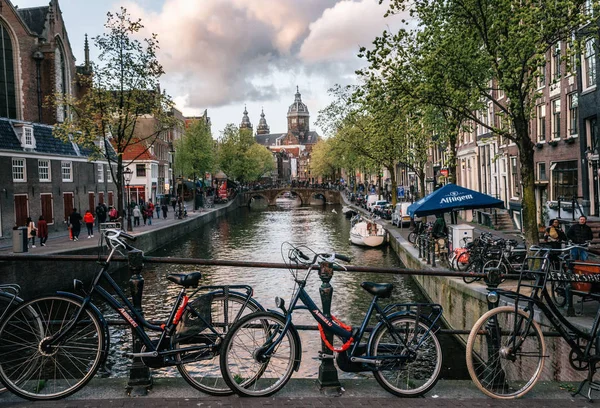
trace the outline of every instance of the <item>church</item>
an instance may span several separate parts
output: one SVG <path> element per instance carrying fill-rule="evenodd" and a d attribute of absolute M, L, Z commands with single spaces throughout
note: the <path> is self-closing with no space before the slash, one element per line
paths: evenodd
<path fill-rule="evenodd" d="M 310 131 L 310 115 L 307 107 L 302 101 L 298 86 L 294 101 L 289 107 L 287 114 L 287 133 L 270 133 L 270 129 L 265 118 L 264 109 L 261 113 L 255 136 L 256 142 L 270 149 L 277 162 L 277 182 L 288 183 L 294 181 L 312 183 L 316 182 L 310 171 L 310 154 L 313 145 L 320 141 L 320 136 L 314 131 Z M 239 129 L 248 129 L 253 132 L 253 126 L 249 118 L 247 110 L 245 107 Z"/>

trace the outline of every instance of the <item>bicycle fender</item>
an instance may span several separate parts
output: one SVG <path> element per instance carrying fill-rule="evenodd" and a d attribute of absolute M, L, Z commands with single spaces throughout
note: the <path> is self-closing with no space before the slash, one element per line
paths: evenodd
<path fill-rule="evenodd" d="M 105 334 L 105 341 L 104 348 L 101 359 L 102 365 L 107 358 L 110 345 L 110 336 L 108 328 L 108 324 L 102 313 L 99 310 L 94 304 L 90 302 L 87 306 L 96 316 L 99 320 L 101 324 Z M 84 298 L 80 296 L 70 292 L 57 291 L 56 294 L 83 303 Z"/>
<path fill-rule="evenodd" d="M 296 356 L 296 360 L 293 368 L 296 372 L 299 370 L 302 357 L 302 348 L 299 334 L 295 326 L 291 323 L 289 330 L 294 338 L 296 346 L 295 348 Z M 285 322 L 286 316 L 278 310 L 268 309 L 267 311 L 274 314 L 280 316 Z"/>
<path fill-rule="evenodd" d="M 259 311 L 265 311 L 264 307 L 260 304 L 252 297 L 250 297 L 248 303 L 251 303 L 258 308 Z M 229 295 L 239 296 L 244 298 L 247 296 L 245 293 L 234 291 L 229 291 Z M 214 290 L 209 292 L 206 294 L 215 295 L 219 295 L 224 293 L 224 291 L 222 290 Z M 193 296 L 193 294 L 189 297 Z"/>
<path fill-rule="evenodd" d="M 418 315 L 413 311 L 406 310 L 408 311 L 401 311 L 395 312 L 387 316 L 388 320 L 391 320 L 397 317 L 406 316 L 415 318 Z M 431 328 L 431 332 L 436 333 L 441 328 L 438 326 L 433 324 L 431 320 L 426 316 L 422 315 L 419 317 L 419 321 L 423 321 Z M 380 321 L 374 328 L 371 333 L 376 333 L 380 328 L 380 327 L 385 325 L 384 321 Z M 371 350 L 371 344 L 375 336 L 371 335 L 368 342 L 367 350 Z"/>

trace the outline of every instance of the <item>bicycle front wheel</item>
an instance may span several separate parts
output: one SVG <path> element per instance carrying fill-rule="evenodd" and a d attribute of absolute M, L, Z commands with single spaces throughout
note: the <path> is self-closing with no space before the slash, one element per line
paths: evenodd
<path fill-rule="evenodd" d="M 485 394 L 491 397 L 501 399 L 513 399 L 523 396 L 534 386 L 543 370 L 545 351 L 545 344 L 541 330 L 537 322 L 529 320 L 529 314 L 519 309 L 516 314 L 514 306 L 503 306 L 491 310 L 484 314 L 474 325 L 468 338 L 466 350 L 466 360 L 469 373 L 476 386 Z"/>
<path fill-rule="evenodd" d="M 373 372 L 375 378 L 382 387 L 392 394 L 402 397 L 417 397 L 425 394 L 437 383 L 442 365 L 442 352 L 440 344 L 436 336 L 426 324 L 420 320 L 417 324 L 415 317 L 399 316 L 389 320 L 390 326 L 381 325 L 379 329 L 372 333 L 372 340 L 370 352 L 371 356 L 381 359 L 382 363 L 378 370 Z"/>
<path fill-rule="evenodd" d="M 75 321 L 76 315 L 81 310 L 81 303 L 73 299 L 59 296 L 50 296 L 32 300 L 21 305 L 7 315 L 0 326 L 0 379 L 10 391 L 21 397 L 31 400 L 49 400 L 62 398 L 72 394 L 80 389 L 93 377 L 107 353 L 103 327 L 95 314 L 88 308 L 84 309 Z M 60 332 L 64 333 L 63 338 L 55 343 L 51 339 Z"/>
<path fill-rule="evenodd" d="M 455 257 L 455 266 L 458 271 L 465 271 L 467 268 L 469 264 L 470 254 L 469 252 L 464 252 Z"/>
<path fill-rule="evenodd" d="M 16 296 L 12 294 L 6 293 L 0 291 L 0 322 L 8 313 L 19 305 L 23 303 L 23 300 Z M 0 386 L 0 394 L 7 390 L 4 386 Z"/>
<path fill-rule="evenodd" d="M 567 285 L 571 285 L 569 282 L 557 281 L 550 281 L 550 292 L 551 298 L 554 304 L 558 307 L 565 307 L 567 300 L 566 294 L 567 290 Z"/>
<path fill-rule="evenodd" d="M 408 241 L 413 244 L 415 244 L 416 238 L 417 238 L 417 234 L 414 232 L 410 232 L 408 236 Z"/>
<path fill-rule="evenodd" d="M 227 302 L 223 293 L 212 295 L 210 310 L 210 325 L 217 332 L 215 333 L 207 327 L 199 332 L 188 333 L 188 331 L 183 325 L 179 325 L 172 339 L 172 348 L 176 349 L 197 346 L 202 348 L 176 354 L 177 369 L 185 380 L 196 389 L 211 395 L 229 395 L 233 393 L 222 377 L 219 362 L 219 357 L 222 341 L 225 335 L 239 318 L 254 312 L 262 310 L 261 306 L 252 299 L 247 302 L 245 297 L 232 293 L 228 294 Z M 186 310 L 182 317 L 182 322 L 198 320 L 194 313 L 204 314 L 201 310 L 190 311 Z"/>
<path fill-rule="evenodd" d="M 471 259 L 464 271 L 464 272 L 473 273 L 481 273 L 483 268 L 483 261 L 479 258 L 475 259 Z M 469 276 L 469 277 L 464 276 L 463 281 L 468 284 L 475 282 L 480 280 L 481 278 L 477 277 L 473 277 Z"/>
<path fill-rule="evenodd" d="M 240 319 L 227 335 L 222 346 L 220 361 L 223 377 L 230 388 L 240 396 L 255 397 L 269 396 L 277 392 L 285 385 L 292 375 L 296 360 L 301 356 L 296 356 L 296 338 L 288 329 L 272 352 L 265 356 L 266 350 L 282 335 L 286 320 L 277 314 L 266 312 L 258 312 Z"/>

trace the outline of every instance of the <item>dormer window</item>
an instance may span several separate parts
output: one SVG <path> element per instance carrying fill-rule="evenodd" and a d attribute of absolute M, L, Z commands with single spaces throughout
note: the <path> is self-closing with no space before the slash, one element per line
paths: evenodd
<path fill-rule="evenodd" d="M 33 129 L 30 127 L 25 127 L 24 130 L 25 146 L 32 146 L 33 144 Z"/>
<path fill-rule="evenodd" d="M 21 142 L 21 147 L 28 149 L 36 149 L 36 143 L 34 135 L 33 127 L 31 125 L 15 124 L 15 131 L 19 138 Z"/>

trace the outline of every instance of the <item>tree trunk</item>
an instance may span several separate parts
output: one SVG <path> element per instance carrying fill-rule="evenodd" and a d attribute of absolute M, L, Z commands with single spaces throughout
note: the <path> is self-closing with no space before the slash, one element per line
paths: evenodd
<path fill-rule="evenodd" d="M 118 213 L 121 218 L 121 228 L 125 231 L 124 219 L 125 221 L 125 216 L 123 204 L 124 199 L 123 182 L 123 160 L 121 154 L 117 154 L 117 173 L 115 183 L 117 187 L 117 205 Z"/>
<path fill-rule="evenodd" d="M 391 196 L 391 203 L 395 206 L 397 202 L 397 183 L 395 171 L 395 167 L 396 166 L 392 165 L 388 167 L 387 168 L 390 173 L 391 183 L 392 187 Z"/>
<path fill-rule="evenodd" d="M 520 162 L 520 171 L 522 186 L 522 206 L 521 210 L 524 235 L 528 244 L 536 244 L 540 241 L 537 230 L 534 176 L 535 172 L 533 155 L 534 145 L 529 136 L 527 122 L 515 120 L 515 130 L 517 133 Z"/>

